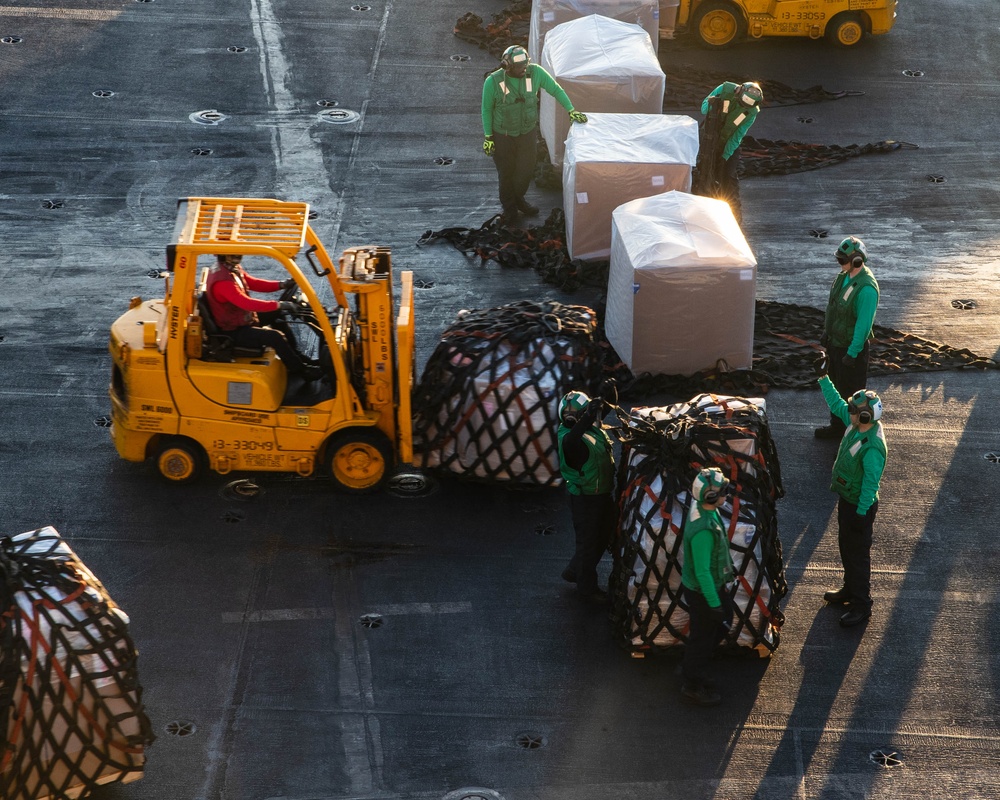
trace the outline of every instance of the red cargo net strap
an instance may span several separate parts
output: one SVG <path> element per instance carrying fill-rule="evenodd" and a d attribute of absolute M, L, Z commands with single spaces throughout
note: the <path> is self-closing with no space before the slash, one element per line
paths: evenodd
<path fill-rule="evenodd" d="M 0 795 L 6 800 L 32 800 L 39 796 L 75 797 L 108 782 L 132 780 L 143 771 L 144 749 L 154 738 L 143 708 L 136 670 L 137 654 L 124 617 L 101 584 L 50 527 L 21 536 L 0 538 L 0 725 L 5 735 L 5 746 L 0 755 Z"/>

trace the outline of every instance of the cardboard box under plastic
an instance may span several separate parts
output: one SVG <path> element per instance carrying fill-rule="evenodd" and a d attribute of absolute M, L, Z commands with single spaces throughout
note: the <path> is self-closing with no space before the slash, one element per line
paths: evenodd
<path fill-rule="evenodd" d="M 558 81 L 569 97 L 575 109 L 587 113 L 630 113 L 657 114 L 662 113 L 665 79 L 649 36 L 640 26 L 596 15 L 592 15 L 557 25 L 546 35 L 540 64 Z M 567 112 L 544 90 L 540 99 L 539 128 L 546 143 L 552 164 L 561 168 L 565 141 L 571 124 Z"/>
<path fill-rule="evenodd" d="M 664 0 L 533 0 L 531 11 L 528 45 L 529 55 L 539 64 L 546 34 L 559 24 L 593 14 L 597 14 L 641 26 L 649 34 L 654 50 L 658 45 L 659 31 L 662 26 L 660 19 L 661 9 Z M 676 8 L 672 16 L 676 17 Z"/>
<path fill-rule="evenodd" d="M 566 241 L 571 258 L 604 259 L 609 256 L 611 244 L 611 215 L 615 208 L 629 201 L 673 190 L 690 191 L 692 170 L 696 163 L 698 150 L 698 123 L 688 116 L 653 114 L 594 114 L 590 115 L 588 124 L 572 126 L 567 139 L 563 167 L 563 206 L 566 218 Z"/>
<path fill-rule="evenodd" d="M 748 369 L 752 364 L 755 302 L 756 261 L 728 205 L 721 201 L 675 191 L 626 203 L 614 211 L 605 329 L 610 342 L 633 373 L 690 375 L 713 367 L 723 359 L 731 369 Z"/>

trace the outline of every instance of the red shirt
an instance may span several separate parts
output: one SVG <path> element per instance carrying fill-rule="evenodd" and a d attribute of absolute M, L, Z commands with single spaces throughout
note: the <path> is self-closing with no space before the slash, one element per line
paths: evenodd
<path fill-rule="evenodd" d="M 279 310 L 278 301 L 255 299 L 248 294 L 249 291 L 270 292 L 281 290 L 281 282 L 251 277 L 240 265 L 232 272 L 217 264 L 209 273 L 206 290 L 208 304 L 214 320 L 220 329 L 229 331 L 240 327 L 257 324 L 258 320 L 255 312 L 269 312 Z"/>

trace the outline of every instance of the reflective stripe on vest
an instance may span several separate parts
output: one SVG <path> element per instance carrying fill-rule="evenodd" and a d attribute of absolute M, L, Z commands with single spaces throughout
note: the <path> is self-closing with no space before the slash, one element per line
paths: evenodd
<path fill-rule="evenodd" d="M 871 286 L 879 296 L 879 286 L 870 270 L 866 267 L 862 267 L 861 271 L 853 278 L 848 277 L 848 273 L 841 272 L 835 280 L 831 289 L 827 312 L 826 328 L 830 336 L 831 344 L 838 347 L 848 347 L 854 336 L 854 331 L 857 320 L 856 300 L 858 292 L 864 287 Z M 874 338 L 870 328 L 866 333 L 865 339 Z"/>
<path fill-rule="evenodd" d="M 852 504 L 857 504 L 860 496 L 864 474 L 863 460 L 866 452 L 873 448 L 879 451 L 885 459 L 887 455 L 887 446 L 881 422 L 876 422 L 872 428 L 860 435 L 858 439 L 847 446 L 847 440 L 857 434 L 854 427 L 849 428 L 840 446 L 833 470 L 831 489 Z"/>

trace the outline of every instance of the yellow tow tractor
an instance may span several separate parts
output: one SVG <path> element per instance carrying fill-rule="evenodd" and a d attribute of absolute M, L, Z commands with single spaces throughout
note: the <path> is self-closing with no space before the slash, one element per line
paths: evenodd
<path fill-rule="evenodd" d="M 165 293 L 162 299 L 133 298 L 128 311 L 112 324 L 109 347 L 113 361 L 111 385 L 112 437 L 120 457 L 138 463 L 152 457 L 162 477 L 176 484 L 192 481 L 208 468 L 224 475 L 234 471 L 292 472 L 308 477 L 324 466 L 339 489 L 354 493 L 374 491 L 384 486 L 395 466 L 412 463 L 411 393 L 414 371 L 413 273 L 401 272 L 397 314 L 394 321 L 394 284 L 391 253 L 385 246 L 346 249 L 336 265 L 309 224 L 309 204 L 274 200 L 195 197 L 179 200 L 174 236 L 166 251 Z M 324 377 L 311 381 L 290 374 L 272 350 L 240 351 L 214 324 L 204 295 L 209 268 L 220 253 L 269 258 L 295 279 L 281 298 L 295 305 L 286 323 L 299 349 L 318 362 Z M 318 279 L 327 283 L 335 306 L 328 310 L 295 259 L 301 252 Z"/>
<path fill-rule="evenodd" d="M 856 45 L 866 35 L 887 34 L 895 24 L 897 0 L 681 0 L 675 17 L 678 28 L 692 31 L 704 45 L 713 48 L 724 48 L 747 37 L 756 38 L 780 36 L 806 36 L 813 39 L 824 37 L 834 44 L 845 47 Z"/>

